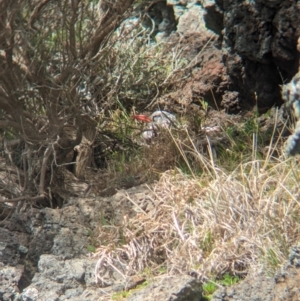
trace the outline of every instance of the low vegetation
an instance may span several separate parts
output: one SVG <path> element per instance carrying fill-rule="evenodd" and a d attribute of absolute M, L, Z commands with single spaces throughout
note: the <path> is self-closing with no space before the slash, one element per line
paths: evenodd
<path fill-rule="evenodd" d="M 256 126 L 251 129 L 252 139 L 243 134 L 247 127 L 249 131 L 249 122 L 237 124 L 233 128 L 226 131 L 236 132 L 237 136 L 226 148 L 218 147 L 214 151 L 209 145 L 206 154 L 200 153 L 196 148 L 190 133 L 185 131 L 185 135 L 170 131 L 160 136 L 170 135 L 168 140 L 161 138 L 164 142 L 163 146 L 168 152 L 160 152 L 159 160 L 164 161 L 173 158 L 171 169 L 159 173 L 159 179 L 151 188 L 155 196 L 155 208 L 148 212 L 138 208 L 138 214 L 129 219 L 125 218 L 110 226 L 111 231 L 103 231 L 105 227 L 99 227 L 99 241 L 111 241 L 109 246 L 99 245 L 95 255 L 101 258 L 97 267 L 97 280 L 105 283 L 102 266 L 123 267 L 117 271 L 124 276 L 148 269 L 152 276 L 159 275 L 162 267 L 167 274 L 190 274 L 202 280 L 204 292 L 208 297 L 220 285 L 232 285 L 250 273 L 262 271 L 269 275 L 273 274 L 288 257 L 289 248 L 298 242 L 300 237 L 299 214 L 299 175 L 296 158 L 285 158 L 282 154 L 283 138 L 274 127 L 266 139 L 256 139 L 266 133 Z M 148 149 L 148 158 L 151 158 L 151 147 L 163 147 L 156 140 Z M 260 122 L 254 113 L 251 124 Z M 222 132 L 226 136 L 229 132 Z M 270 143 L 265 145 L 267 139 Z"/>
<path fill-rule="evenodd" d="M 300 240 L 299 171 L 297 158 L 286 158 L 281 149 L 285 138 L 286 124 L 280 123 L 274 110 L 265 119 L 273 120 L 272 126 L 264 127 L 256 111 L 249 117 L 226 123 L 227 114 L 211 109 L 204 99 L 198 100 L 202 107 L 197 116 L 178 116 L 181 126 L 175 129 L 161 131 L 157 138 L 149 143 L 140 141 L 141 125 L 129 118 L 131 114 L 153 105 L 161 95 L 178 88 L 177 83 L 189 73 L 192 62 L 187 61 L 176 47 L 171 52 L 167 45 L 153 43 L 150 33 L 138 22 L 133 24 L 122 23 L 122 18 L 130 16 L 134 1 L 118 1 L 116 5 L 110 4 L 119 14 L 110 19 L 98 1 L 76 1 L 72 7 L 67 0 L 61 6 L 52 1 L 43 1 L 38 7 L 31 1 L 17 1 L 3 5 L 5 12 L 16 11 L 14 15 L 4 14 L 2 23 L 12 22 L 7 28 L 7 36 L 0 39 L 6 50 L 0 52 L 0 67 L 6 71 L 0 74 L 0 117 L 2 150 L 1 157 L 1 187 L 0 216 L 3 221 L 17 208 L 20 212 L 30 206 L 55 208 L 62 206 L 64 194 L 82 196 L 79 192 L 59 190 L 67 177 L 78 186 L 89 181 L 92 189 L 97 186 L 101 192 L 147 183 L 155 196 L 153 209 L 147 212 L 132 200 L 137 213 L 133 217 L 109 221 L 100 216 L 98 228 L 90 236 L 90 244 L 85 248 L 99 259 L 95 271 L 99 285 L 107 285 L 106 277 L 110 270 L 124 278 L 133 275 L 144 275 L 148 278 L 163 274 L 189 274 L 202 280 L 204 293 L 208 298 L 219 285 L 232 285 L 250 273 L 262 270 L 271 275 L 287 259 L 289 248 Z M 209 114 L 217 114 L 220 124 L 209 124 Z M 216 137 L 205 130 L 205 126 L 216 127 Z M 114 300 L 121 300 L 129 294 L 124 292 L 114 296 Z M 100 27 L 94 28 L 92 23 L 101 18 Z M 26 38 L 11 29 L 16 27 Z M 14 38 L 17 43 L 9 45 Z M 49 32 L 53 22 L 55 28 Z M 109 32 L 103 30 L 105 24 Z"/>

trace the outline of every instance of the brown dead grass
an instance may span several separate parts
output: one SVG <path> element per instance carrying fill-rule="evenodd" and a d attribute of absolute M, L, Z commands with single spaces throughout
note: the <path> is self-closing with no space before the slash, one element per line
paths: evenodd
<path fill-rule="evenodd" d="M 239 164 L 235 170 L 229 172 L 216 165 L 210 150 L 210 157 L 204 157 L 194 149 L 195 163 L 199 162 L 205 172 L 196 176 L 191 169 L 191 176 L 175 169 L 164 172 L 153 190 L 155 197 L 153 210 L 146 212 L 135 203 L 137 213 L 131 220 L 125 217 L 119 225 L 106 228 L 106 232 L 100 231 L 101 241 L 110 241 L 109 246 L 100 245 L 95 255 L 100 258 L 96 269 L 97 281 L 104 286 L 107 272 L 118 273 L 123 277 L 148 271 L 154 276 L 160 273 L 177 274 L 189 274 L 205 280 L 211 277 L 220 276 L 226 272 L 243 277 L 250 272 L 256 272 L 262 269 L 268 272 L 273 272 L 287 259 L 289 247 L 299 241 L 300 233 L 299 173 L 296 159 L 273 158 L 271 150 L 263 161 L 254 157 L 251 161 Z M 184 160 L 188 160 L 181 146 L 177 144 Z"/>

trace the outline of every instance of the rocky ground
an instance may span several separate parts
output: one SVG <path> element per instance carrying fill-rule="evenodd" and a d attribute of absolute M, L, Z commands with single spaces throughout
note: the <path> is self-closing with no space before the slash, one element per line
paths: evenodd
<path fill-rule="evenodd" d="M 99 259 L 87 250 L 93 245 L 93 235 L 101 217 L 120 219 L 125 215 L 134 215 L 141 209 L 149 211 L 156 205 L 154 193 L 146 186 L 139 186 L 127 190 L 119 191 L 115 196 L 104 198 L 69 198 L 62 209 L 30 209 L 25 212 L 15 212 L 0 229 L 1 237 L 1 245 L 0 297 L 2 301 L 34 300 L 38 301 L 63 300 L 110 300 L 112 295 L 124 291 L 132 290 L 140 286 L 128 299 L 133 301 L 144 300 L 203 300 L 201 281 L 188 275 L 182 276 L 161 276 L 154 279 L 147 279 L 141 276 L 120 273 L 115 270 L 104 272 L 96 282 L 95 269 Z M 268 278 L 265 274 L 254 275 L 231 287 L 225 287 L 218 290 L 214 295 L 212 300 L 216 301 L 243 300 L 273 300 L 299 300 L 300 260 L 300 247 L 292 247 L 289 260 L 277 273 L 275 277 Z M 106 270 L 105 264 L 102 269 Z"/>
<path fill-rule="evenodd" d="M 69 198 L 63 208 L 59 209 L 46 208 L 42 209 L 29 209 L 24 212 L 15 212 L 3 225 L 0 229 L 1 237 L 1 249 L 0 296 L 1 300 L 109 300 L 109 296 L 114 292 L 125 290 L 128 286 L 133 287 L 141 280 L 128 277 L 124 279 L 117 273 L 107 276 L 110 285 L 96 284 L 95 269 L 98 258 L 93 258 L 88 250 L 94 243 L 94 233 L 102 217 L 108 220 L 113 219 L 122 220 L 124 214 L 133 215 L 137 209 L 127 198 L 133 199 L 144 208 L 154 206 L 149 199 L 152 193 L 145 187 L 141 186 L 125 191 L 121 191 L 109 198 Z"/>
<path fill-rule="evenodd" d="M 256 104 L 262 112 L 274 105 L 282 105 L 280 85 L 291 80 L 299 69 L 299 51 L 297 51 L 297 42 L 300 35 L 300 5 L 298 1 L 247 1 L 220 0 L 216 1 L 173 1 L 161 2 L 158 7 L 153 6 L 153 14 L 158 14 L 157 39 L 167 40 L 170 46 L 180 43 L 190 61 L 191 76 L 183 82 L 180 89 L 159 98 L 147 110 L 155 109 L 158 103 L 161 108 L 182 115 L 192 116 L 202 110 L 200 100 L 204 99 L 217 110 L 212 116 L 218 119 L 227 114 L 223 112 L 239 114 L 238 118 L 242 118 L 246 110 Z M 149 211 L 156 206 L 154 192 L 144 185 L 117 192 L 112 191 L 105 197 L 96 196 L 72 197 L 66 195 L 61 208 L 34 208 L 29 205 L 14 212 L 1 221 L 0 228 L 0 300 L 7 301 L 110 300 L 113 293 L 131 290 L 143 286 L 129 296 L 128 300 L 203 300 L 201 285 L 201 281 L 188 275 L 180 276 L 163 276 L 149 280 L 142 276 L 131 275 L 121 271 L 107 269 L 107 263 L 103 264 L 103 273 L 96 279 L 95 272 L 100 257 L 94 256 L 95 232 L 102 219 L 122 220 L 124 216 L 133 216 L 141 209 Z M 212 300 L 219 301 L 239 300 L 243 301 L 266 300 L 299 300 L 300 263 L 299 246 L 291 249 L 289 261 L 278 271 L 275 277 L 269 278 L 263 274 L 250 276 L 243 281 L 231 287 L 220 288 L 214 295 Z M 177 32 L 171 33 L 176 26 Z"/>

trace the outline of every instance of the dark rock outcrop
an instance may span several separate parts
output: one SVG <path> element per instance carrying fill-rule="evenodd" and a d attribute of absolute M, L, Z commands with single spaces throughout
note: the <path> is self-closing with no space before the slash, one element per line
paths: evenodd
<path fill-rule="evenodd" d="M 300 9 L 300 4 L 296 1 L 234 1 L 228 0 L 223 2 L 224 26 L 223 46 L 225 63 L 233 84 L 232 88 L 240 93 L 243 99 L 248 103 L 253 103 L 257 100 L 259 106 L 269 107 L 274 104 L 280 104 L 281 100 L 280 89 L 279 85 L 286 79 L 290 79 L 297 72 L 299 61 L 297 50 L 297 40 L 300 35 L 300 21 L 299 17 Z"/>
<path fill-rule="evenodd" d="M 173 6 L 175 18 L 178 23 L 177 30 L 181 37 L 181 41 L 188 39 L 187 45 L 190 53 L 194 53 L 195 47 L 199 40 L 198 36 L 211 41 L 207 46 L 204 42 L 197 54 L 192 55 L 193 59 L 197 58 L 197 62 L 202 62 L 199 66 L 195 63 L 191 77 L 183 88 L 185 93 L 190 90 L 190 94 L 188 104 L 192 103 L 194 98 L 203 98 L 213 106 L 217 103 L 221 108 L 225 108 L 229 112 L 236 112 L 243 108 L 250 108 L 257 104 L 261 110 L 266 110 L 272 106 L 282 104 L 280 85 L 288 81 L 297 73 L 299 66 L 299 54 L 297 50 L 297 40 L 300 35 L 300 1 L 289 0 L 279 1 L 248 1 L 220 0 L 216 1 L 206 0 L 204 1 L 167 1 L 169 5 Z M 220 65 L 219 71 L 215 72 L 209 67 L 213 65 Z M 210 77 L 205 76 L 205 73 L 216 74 Z"/>

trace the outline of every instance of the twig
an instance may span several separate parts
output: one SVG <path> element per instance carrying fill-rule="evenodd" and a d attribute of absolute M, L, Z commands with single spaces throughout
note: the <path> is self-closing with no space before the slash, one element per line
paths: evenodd
<path fill-rule="evenodd" d="M 34 26 L 34 24 L 35 22 L 39 13 L 41 10 L 50 0 L 45 0 L 41 2 L 35 7 L 35 8 L 33 12 L 30 17 L 29 22 L 30 27 L 36 30 L 38 29 Z"/>
<path fill-rule="evenodd" d="M 185 241 L 185 239 L 183 234 L 180 228 L 179 229 L 179 225 L 177 219 L 175 215 L 175 212 L 173 211 L 172 215 L 175 227 L 176 228 L 179 235 L 182 241 Z"/>
<path fill-rule="evenodd" d="M 37 196 L 33 197 L 27 196 L 24 196 L 20 197 L 12 199 L 0 199 L 0 203 L 13 202 L 26 201 L 35 202 L 44 200 L 47 197 L 43 196 Z"/>
<path fill-rule="evenodd" d="M 40 195 L 44 195 L 45 179 L 47 168 L 47 164 L 50 157 L 53 152 L 52 145 L 53 144 L 50 144 L 45 151 L 44 156 L 42 163 L 41 173 L 40 180 L 39 189 L 39 193 Z"/>

